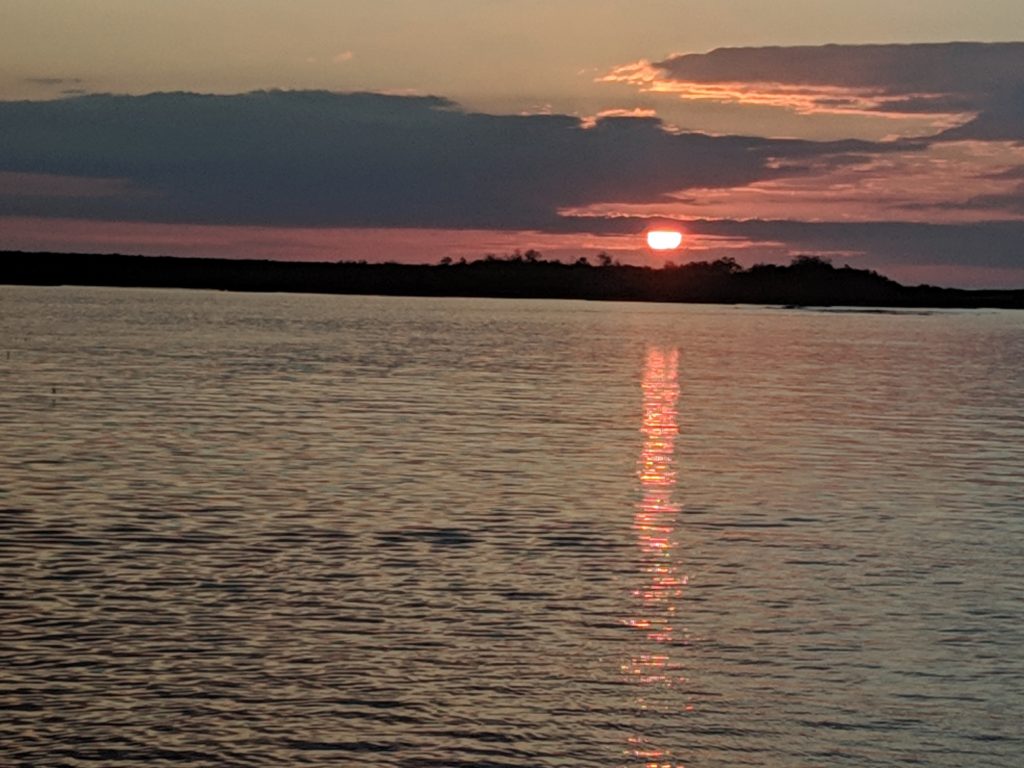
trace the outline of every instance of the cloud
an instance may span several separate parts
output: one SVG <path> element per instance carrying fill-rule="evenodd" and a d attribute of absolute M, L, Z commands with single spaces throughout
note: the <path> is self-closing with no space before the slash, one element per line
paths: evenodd
<path fill-rule="evenodd" d="M 600 79 L 606 82 L 627 83 L 649 93 L 669 93 L 685 99 L 780 107 L 804 114 L 879 114 L 894 118 L 934 115 L 936 127 L 953 128 L 951 138 L 1005 138 L 1007 134 L 1005 119 L 996 127 L 986 122 L 957 132 L 956 125 L 1001 109 L 1008 100 L 1019 105 L 1017 97 L 1024 82 L 1024 43 L 983 43 L 955 42 L 928 44 L 847 45 L 723 48 L 700 54 L 678 54 L 656 62 L 642 61 L 617 67 Z"/>
<path fill-rule="evenodd" d="M 915 142 L 903 143 L 913 149 L 873 155 L 844 154 L 801 161 L 801 173 L 728 188 L 695 190 L 672 195 L 670 200 L 627 205 L 603 203 L 563 212 L 590 215 L 660 215 L 684 218 L 835 220 L 840 221 L 891 221 L 910 220 L 935 223 L 961 223 L 1022 216 L 1019 205 L 999 205 L 997 201 L 1010 202 L 1019 194 L 1020 164 L 1024 159 L 1024 147 L 1010 142 L 934 142 L 923 149 Z"/>
<path fill-rule="evenodd" d="M 954 127 L 942 133 L 938 138 L 942 140 L 955 140 L 972 139 L 988 141 L 1024 141 L 1024 71 L 1022 71 L 1020 84 L 1015 88 L 1009 88 L 993 95 L 984 109 L 970 121 L 962 125 Z"/>
<path fill-rule="evenodd" d="M 671 132 L 656 118 L 607 116 L 588 121 L 565 115 L 491 115 L 468 112 L 440 97 L 269 91 L 229 96 L 171 92 L 138 96 L 94 95 L 39 102 L 0 102 L 0 123 L 6 127 L 0 150 L 0 172 L 119 180 L 140 193 L 129 196 L 6 197 L 0 203 L 0 214 L 159 222 L 296 226 L 401 226 L 543 230 L 558 225 L 559 209 L 599 202 L 650 203 L 679 190 L 725 188 L 806 173 L 824 163 L 839 164 L 868 153 L 892 151 L 893 147 L 854 141 L 822 143 Z"/>
<path fill-rule="evenodd" d="M 585 128 L 591 128 L 595 126 L 600 119 L 615 117 L 628 118 L 640 118 L 657 119 L 657 113 L 655 110 L 646 108 L 634 108 L 630 109 L 620 108 L 613 108 L 600 111 L 592 116 L 585 117 L 581 122 L 581 126 Z M 550 114 L 551 110 L 550 105 L 547 105 L 546 113 Z"/>
<path fill-rule="evenodd" d="M 1011 167 L 1005 168 L 999 171 L 987 174 L 987 178 L 999 180 L 1024 180 L 1024 165 L 1016 165 Z"/>
<path fill-rule="evenodd" d="M 23 82 L 33 85 L 52 87 L 66 85 L 71 86 L 83 83 L 82 78 L 68 78 L 46 77 L 25 77 Z"/>
<path fill-rule="evenodd" d="M 39 198 L 43 199 L 64 198 L 122 197 L 140 194 L 131 185 L 119 179 L 111 179 L 0 171 L 0 198 Z"/>
<path fill-rule="evenodd" d="M 929 212 L 951 210 L 959 212 L 968 211 L 978 212 L 982 215 L 990 219 L 997 215 L 1001 218 L 1008 216 L 1024 216 L 1024 184 L 1017 184 L 1009 192 L 973 195 L 965 199 L 934 204 L 922 204 L 910 207 L 915 210 L 925 210 Z"/>

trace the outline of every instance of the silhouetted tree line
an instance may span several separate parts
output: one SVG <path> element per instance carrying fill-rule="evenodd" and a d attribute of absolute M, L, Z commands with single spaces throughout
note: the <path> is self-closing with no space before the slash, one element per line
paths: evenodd
<path fill-rule="evenodd" d="M 801 305 L 814 306 L 977 307 L 1024 308 L 1024 290 L 964 290 L 925 286 L 906 287 L 873 271 L 834 265 L 816 256 L 799 256 L 787 265 L 759 264 L 746 269 L 730 258 L 676 265 L 668 261 L 662 268 L 622 265 L 606 254 L 598 254 L 594 261 L 583 257 L 572 263 L 544 259 L 539 251 L 529 250 L 500 256 L 490 253 L 477 260 L 443 258 L 437 265 L 347 261 L 324 263 L 75 254 L 1 252 L 0 283 L 52 285 L 63 284 L 232 290 L 425 296 L 459 296 Z"/>

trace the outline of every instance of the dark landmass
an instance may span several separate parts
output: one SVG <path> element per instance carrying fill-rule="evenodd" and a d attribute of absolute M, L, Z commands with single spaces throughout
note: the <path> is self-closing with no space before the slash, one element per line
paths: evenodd
<path fill-rule="evenodd" d="M 322 263 L 78 254 L 0 252 L 0 284 L 160 287 L 244 291 L 423 296 L 533 298 L 710 303 L 738 303 L 810 306 L 968 308 L 1024 308 L 1024 290 L 968 290 L 925 286 L 905 286 L 872 271 L 836 266 L 816 257 L 798 257 L 789 265 L 756 265 L 746 270 L 730 259 L 655 268 L 621 265 L 602 254 L 594 265 L 584 258 L 572 264 L 545 260 L 535 250 L 503 257 L 491 255 L 479 260 L 454 262 L 444 258 L 438 265 L 352 262 Z"/>

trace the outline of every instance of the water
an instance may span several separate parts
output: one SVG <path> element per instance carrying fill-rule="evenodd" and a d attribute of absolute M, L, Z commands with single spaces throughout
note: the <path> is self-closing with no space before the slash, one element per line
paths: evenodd
<path fill-rule="evenodd" d="M 1024 313 L 975 312 L 875 314 L 710 306 L 225 294 L 209 292 L 0 287 L 0 764 L 16 766 L 523 766 L 1017 766 L 1024 747 Z"/>

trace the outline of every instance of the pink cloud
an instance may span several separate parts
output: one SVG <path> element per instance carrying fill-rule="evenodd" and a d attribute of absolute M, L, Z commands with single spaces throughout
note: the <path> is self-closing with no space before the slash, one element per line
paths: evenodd
<path fill-rule="evenodd" d="M 0 197 L 54 197 L 85 198 L 134 196 L 145 192 L 136 185 L 127 179 L 99 178 L 58 175 L 53 174 L 0 171 Z"/>

